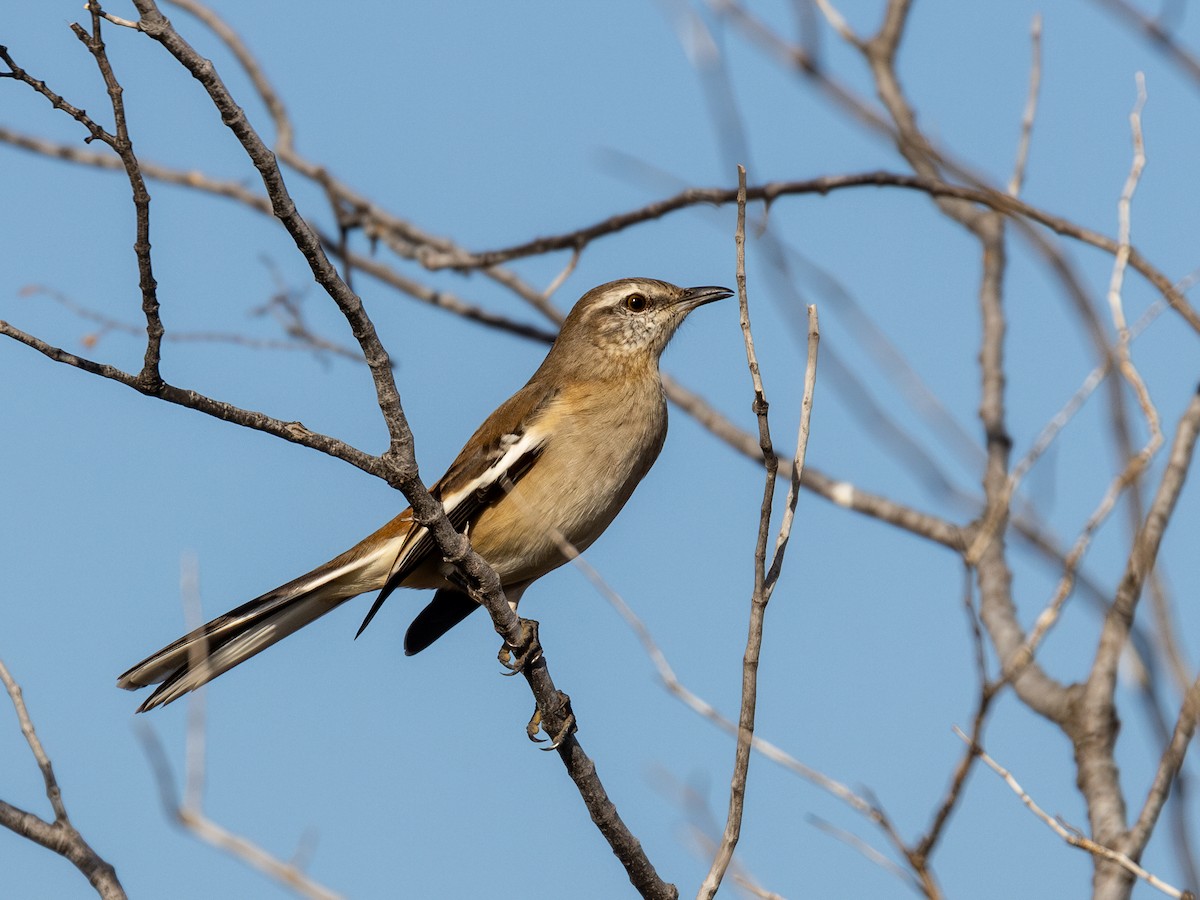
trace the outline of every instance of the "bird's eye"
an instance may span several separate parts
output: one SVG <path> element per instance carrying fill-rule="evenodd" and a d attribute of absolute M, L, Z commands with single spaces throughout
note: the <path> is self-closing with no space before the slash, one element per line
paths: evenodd
<path fill-rule="evenodd" d="M 647 297 L 640 293 L 632 293 L 625 298 L 624 304 L 627 309 L 635 313 L 640 313 L 646 310 L 649 305 L 649 301 Z"/>

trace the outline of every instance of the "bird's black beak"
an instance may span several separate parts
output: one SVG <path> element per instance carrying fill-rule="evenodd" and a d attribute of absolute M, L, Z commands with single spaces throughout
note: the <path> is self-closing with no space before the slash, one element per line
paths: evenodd
<path fill-rule="evenodd" d="M 679 302 L 690 310 L 705 304 L 732 296 L 734 292 L 727 288 L 716 286 L 703 286 L 686 288 Z"/>

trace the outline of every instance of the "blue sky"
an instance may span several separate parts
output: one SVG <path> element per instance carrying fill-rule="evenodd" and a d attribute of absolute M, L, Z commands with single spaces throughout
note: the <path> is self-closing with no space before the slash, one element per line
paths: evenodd
<path fill-rule="evenodd" d="M 733 186 L 739 160 L 755 182 L 904 167 L 891 147 L 854 124 L 737 32 L 706 13 L 745 127 L 745 148 L 731 152 L 677 32 L 685 4 L 356 4 L 352 16 L 251 0 L 217 7 L 259 56 L 295 121 L 298 149 L 392 212 L 474 250 L 576 228 L 692 186 Z M 205 615 L 215 615 L 332 557 L 398 512 L 404 501 L 379 480 L 305 449 L 147 398 L 0 342 L 1 656 L 20 682 L 76 823 L 136 897 L 284 897 L 285 890 L 167 824 L 132 718 L 138 699 L 114 688 L 116 674 L 181 633 L 180 559 L 197 557 Z M 522 681 L 497 677 L 497 637 L 480 614 L 421 656 L 403 658 L 400 639 L 421 598 L 397 593 L 358 641 L 351 640 L 370 599 L 351 603 L 216 682 L 208 692 L 208 814 L 283 858 L 308 845 L 311 875 L 348 898 L 479 896 L 514 890 L 601 898 L 628 894 L 627 879 L 593 828 L 555 755 L 535 752 L 523 733 L 533 703 Z M 768 612 L 760 678 L 759 734 L 834 778 L 873 791 L 909 839 L 924 829 L 962 749 L 950 726 L 968 726 L 977 688 L 958 559 L 946 550 L 804 494 L 783 579 Z M 1198 90 L 1094 4 L 968 4 L 934 0 L 916 4 L 899 72 L 926 132 L 1001 184 L 1011 171 L 1028 82 L 1030 20 L 1044 14 L 1043 86 L 1023 197 L 1104 234 L 1116 234 L 1116 201 L 1128 171 L 1135 72 L 1145 71 L 1147 168 L 1133 206 L 1134 244 L 1174 280 L 1198 267 Z M 901 351 L 970 437 L 978 441 L 978 250 L 920 194 L 866 188 L 776 202 L 771 231 L 796 253 L 790 285 L 821 308 L 824 353 L 808 461 L 826 474 L 961 522 L 970 516 L 906 466 L 832 366 L 835 355 L 920 442 L 955 487 L 977 497 L 980 469 L 927 430 L 867 348 L 866 331 L 822 279 L 830 273 Z M 730 715 L 736 713 L 761 483 L 759 470 L 677 411 L 658 465 L 587 558 L 641 615 L 686 685 Z M 563 568 L 526 593 L 521 611 L 538 619 L 555 681 L 572 695 L 583 742 L 616 804 L 664 877 L 693 895 L 709 863 L 695 851 L 681 791 L 694 790 L 723 821 L 734 744 L 662 690 L 634 635 L 579 573 Z M 134 370 L 142 343 L 82 320 L 51 300 L 49 291 L 136 326 L 140 319 L 128 182 L 0 145 L 0 318 L 69 350 Z M 311 328 L 346 346 L 353 338 L 275 223 L 230 202 L 151 182 L 154 262 L 169 333 L 232 332 L 263 341 L 281 336 L 271 318 L 254 314 L 281 285 L 298 293 Z M 483 416 L 525 382 L 545 348 L 430 310 L 359 274 L 356 284 L 391 354 L 425 480 L 435 480 Z M 365 367 L 346 361 L 211 342 L 176 342 L 164 349 L 167 380 L 382 452 L 387 438 Z M 789 897 L 907 897 L 908 887 L 811 823 L 817 817 L 884 847 L 869 822 L 759 756 L 753 759 L 740 861 L 763 886 Z M 1033 818 L 997 777 L 977 769 L 933 864 L 949 897 L 1083 896 L 1091 864 Z M 255 174 L 196 83 L 148 38 L 110 27 L 105 38 L 125 95 L 136 149 L 145 158 L 259 187 Z M 1007 283 L 1010 427 L 1019 456 L 1095 364 L 1057 287 L 1026 247 L 1014 239 Z M 629 274 L 733 286 L 733 207 L 684 211 L 590 245 L 554 301 L 563 310 L 592 285 Z M 1026 497 L 1065 542 L 1074 539 L 1115 472 L 1099 402 L 1092 401 L 1028 479 Z M 67 23 L 80 19 L 79 3 L 17 1 L 0 34 L 17 62 L 102 121 L 110 121 L 102 81 Z M 798 307 L 752 233 L 748 261 L 752 308 L 777 445 L 794 441 L 804 364 Z M 731 300 L 696 312 L 665 355 L 664 368 L 746 430 L 755 428 L 736 307 Z M 986 745 L 1049 812 L 1086 824 L 1066 739 L 1006 694 L 986 732 Z M 1135 343 L 1134 356 L 1170 431 L 1197 384 L 1197 335 L 1166 314 Z M 1192 484 L 1162 551 L 1185 651 L 1196 659 L 1199 509 Z M 92 895 L 67 862 L 1 833 L 2 894 L 34 900 Z M 0 798 L 46 815 L 40 779 L 11 715 L 0 712 Z M 1085 675 L 1100 620 L 1076 597 L 1041 655 L 1064 681 Z M 0 124 L 82 146 L 82 129 L 20 85 L 0 82 Z M 1136 810 L 1161 749 L 1125 688 L 1119 761 Z M 489 280 L 398 264 L 404 273 L 507 316 L 542 325 L 537 313 Z M 221 45 L 186 13 L 167 13 L 216 66 L 257 127 L 269 134 L 267 115 Z M 1028 624 L 1052 595 L 1057 573 L 1015 550 L 1015 598 Z M 1096 538 L 1085 569 L 1110 590 L 1124 566 L 1125 516 L 1119 512 Z M 821 45 L 831 71 L 873 97 L 860 61 L 822 24 Z M 182 769 L 185 703 L 145 716 Z M 1068 255 L 1101 305 L 1112 259 L 1073 245 Z M 547 286 L 568 261 L 562 253 L 513 266 L 532 285 Z M 1165 826 L 1144 858 L 1148 869 L 1180 883 Z M 301 212 L 328 227 L 330 216 L 319 192 L 289 176 Z M 1157 299 L 1145 281 L 1130 275 L 1124 298 L 1131 321 Z M 789 3 L 753 7 L 789 39 L 797 33 Z M 844 4 L 851 24 L 869 31 L 882 4 Z M 1182 39 L 1200 45 L 1194 16 L 1181 22 Z"/>

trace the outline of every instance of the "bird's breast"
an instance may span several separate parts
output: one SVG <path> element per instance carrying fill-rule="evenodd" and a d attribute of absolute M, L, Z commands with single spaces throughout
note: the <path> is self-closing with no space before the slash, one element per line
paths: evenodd
<path fill-rule="evenodd" d="M 561 393 L 534 425 L 546 429 L 549 436 L 541 456 L 503 498 L 479 515 L 469 533 L 472 545 L 496 570 L 503 583 L 514 584 L 536 578 L 564 563 L 570 557 L 563 542 L 582 552 L 609 526 L 658 456 L 666 435 L 667 411 L 656 372 L 653 378 L 581 385 Z"/>

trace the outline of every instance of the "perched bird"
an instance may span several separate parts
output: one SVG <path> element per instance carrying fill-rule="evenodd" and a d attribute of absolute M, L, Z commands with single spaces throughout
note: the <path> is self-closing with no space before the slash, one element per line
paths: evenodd
<path fill-rule="evenodd" d="M 530 583 L 565 563 L 564 542 L 580 551 L 592 544 L 614 519 L 658 457 L 667 431 L 667 409 L 658 367 L 660 355 L 687 314 L 699 306 L 733 294 L 724 287 L 681 288 L 659 280 L 633 278 L 610 282 L 588 291 L 573 307 L 546 358 L 527 384 L 487 417 L 431 492 L 457 529 L 465 531 L 474 549 L 494 568 L 514 609 Z M 411 624 L 403 641 L 407 655 L 420 652 L 477 608 L 442 559 L 430 534 L 405 511 L 354 547 L 312 571 L 234 609 L 168 645 L 119 676 L 118 685 L 128 690 L 159 684 L 138 711 L 166 704 L 197 688 L 361 593 L 381 590 L 358 632 L 363 630 L 395 587 L 433 589 L 437 593 Z"/>

